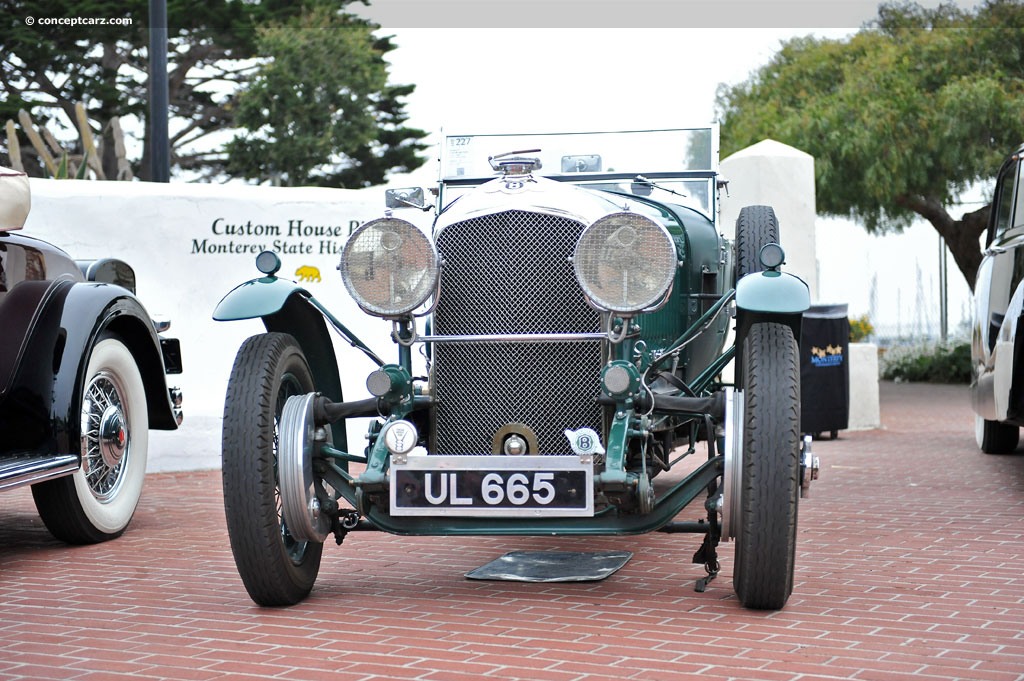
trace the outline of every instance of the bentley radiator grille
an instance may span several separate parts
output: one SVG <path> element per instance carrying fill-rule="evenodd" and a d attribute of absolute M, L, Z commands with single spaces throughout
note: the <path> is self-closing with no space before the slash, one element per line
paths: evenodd
<path fill-rule="evenodd" d="M 443 263 L 439 301 L 433 318 L 435 335 L 560 333 L 594 332 L 600 330 L 599 314 L 586 304 L 569 260 L 584 225 L 569 219 L 516 210 L 459 222 L 444 229 L 436 239 Z M 508 423 L 526 424 L 537 436 L 540 454 L 572 454 L 563 429 L 589 427 L 601 432 L 601 410 L 594 400 L 599 391 L 601 341 L 532 342 L 528 343 L 439 343 L 434 345 L 433 388 L 436 401 L 434 454 L 490 454 L 496 432 Z"/>

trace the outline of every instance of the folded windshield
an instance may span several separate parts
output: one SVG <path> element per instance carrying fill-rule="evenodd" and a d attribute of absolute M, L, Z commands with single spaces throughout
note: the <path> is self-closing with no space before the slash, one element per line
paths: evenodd
<path fill-rule="evenodd" d="M 540 160 L 540 167 L 533 170 L 534 174 L 586 186 L 590 188 L 645 197 L 661 202 L 688 206 L 710 217 L 712 212 L 713 175 L 718 169 L 718 127 L 710 126 L 703 128 L 614 132 L 531 134 L 459 135 L 444 136 L 441 153 L 441 180 L 444 205 L 498 175 L 489 159 L 519 156 Z"/>
<path fill-rule="evenodd" d="M 480 178 L 489 179 L 495 175 L 488 158 L 521 151 L 527 156 L 540 159 L 542 166 L 538 173 L 545 176 L 579 174 L 597 174 L 614 175 L 627 174 L 676 173 L 717 170 L 717 138 L 715 127 L 685 129 L 618 132 L 487 135 L 453 135 L 445 137 L 442 149 L 441 180 Z"/>

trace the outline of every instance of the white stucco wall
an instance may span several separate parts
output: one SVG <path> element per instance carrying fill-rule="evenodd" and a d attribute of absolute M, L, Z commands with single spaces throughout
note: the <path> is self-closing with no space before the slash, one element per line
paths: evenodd
<path fill-rule="evenodd" d="M 724 179 L 728 180 L 728 190 L 720 192 L 720 213 L 722 230 L 727 238 L 733 238 L 736 220 L 742 207 L 750 205 L 769 205 L 773 207 L 780 224 L 780 240 L 786 255 L 785 270 L 800 277 L 808 284 L 812 302 L 818 302 L 818 281 L 815 230 L 816 212 L 815 201 L 814 160 L 812 156 L 793 147 L 771 140 L 764 140 L 721 160 L 720 171 Z"/>
<path fill-rule="evenodd" d="M 295 280 L 298 267 L 317 267 L 322 279 L 302 284 L 387 361 L 397 358 L 387 323 L 360 312 L 344 288 L 336 268 L 342 246 L 352 227 L 383 214 L 383 190 L 348 190 L 122 182 L 65 181 L 32 179 L 32 209 L 23 233 L 57 244 L 76 259 L 115 257 L 130 263 L 136 271 L 138 296 L 151 314 L 169 316 L 173 324 L 167 336 L 181 339 L 184 374 L 168 377 L 168 384 L 182 386 L 185 421 L 177 432 L 152 431 L 149 465 L 151 471 L 219 468 L 221 415 L 227 380 L 237 348 L 246 337 L 264 331 L 260 320 L 224 323 L 212 321 L 213 308 L 226 293 L 242 282 L 260 275 L 254 266 L 255 256 L 263 247 L 279 252 L 283 265 L 280 275 Z M 374 365 L 361 354 L 342 342 L 337 345 L 346 398 L 359 399 L 367 396 L 364 380 Z M 364 447 L 362 427 L 350 428 L 350 442 Z M 419 211 L 402 211 L 401 217 L 420 223 Z"/>

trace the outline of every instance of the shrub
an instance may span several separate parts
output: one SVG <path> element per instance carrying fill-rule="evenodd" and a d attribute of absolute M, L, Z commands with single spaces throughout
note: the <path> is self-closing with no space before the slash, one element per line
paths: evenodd
<path fill-rule="evenodd" d="M 969 383 L 971 378 L 971 354 L 969 342 L 964 339 L 944 342 L 929 342 L 891 347 L 880 356 L 879 366 L 881 377 L 886 380 L 920 382 L 949 383 Z"/>
<path fill-rule="evenodd" d="M 850 342 L 859 342 L 864 340 L 874 333 L 874 328 L 870 323 L 868 314 L 861 315 L 861 317 L 849 320 L 850 326 Z"/>

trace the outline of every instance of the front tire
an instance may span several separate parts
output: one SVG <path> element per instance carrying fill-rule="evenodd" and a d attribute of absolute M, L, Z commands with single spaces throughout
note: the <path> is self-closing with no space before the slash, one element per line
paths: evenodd
<path fill-rule="evenodd" d="M 32 492 L 37 509 L 46 527 L 57 539 L 74 544 L 97 543 L 118 537 L 124 532 L 133 516 L 142 492 L 148 453 L 148 411 L 143 381 L 133 355 L 119 339 L 108 337 L 93 345 L 88 362 L 82 400 L 81 429 L 82 466 L 73 475 L 33 485 Z"/>
<path fill-rule="evenodd" d="M 226 520 L 232 551 L 240 577 L 252 600 L 262 606 L 292 605 L 304 599 L 312 589 L 319 570 L 323 543 L 297 541 L 290 534 L 282 516 L 278 471 L 278 423 L 287 397 L 313 392 L 314 385 L 310 369 L 296 340 L 286 333 L 267 333 L 246 339 L 239 350 L 230 376 L 225 402 L 222 447 L 222 476 Z"/>
<path fill-rule="evenodd" d="M 793 590 L 798 497 L 800 482 L 800 369 L 797 345 L 790 327 L 777 323 L 758 323 L 751 327 L 742 347 L 743 366 L 741 376 L 744 393 L 744 424 L 739 523 L 735 550 L 734 587 L 740 601 L 745 607 L 757 609 L 781 609 Z"/>
<path fill-rule="evenodd" d="M 975 413 L 975 427 L 976 443 L 981 451 L 988 454 L 1004 454 L 1013 452 L 1017 447 L 1019 440 L 1019 426 L 986 420 Z"/>

